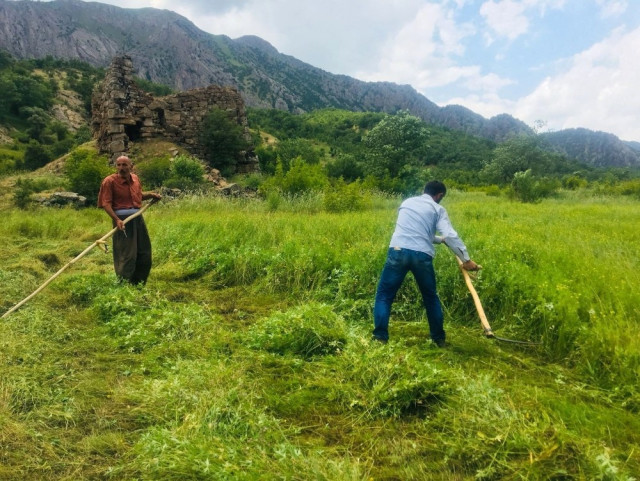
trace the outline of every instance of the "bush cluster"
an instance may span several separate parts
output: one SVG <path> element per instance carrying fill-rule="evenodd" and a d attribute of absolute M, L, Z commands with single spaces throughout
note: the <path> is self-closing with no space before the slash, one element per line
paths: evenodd
<path fill-rule="evenodd" d="M 88 148 L 80 147 L 71 152 L 66 160 L 65 167 L 65 173 L 69 181 L 71 190 L 81 195 L 85 196 L 90 203 L 96 203 L 102 180 L 108 175 L 113 173 L 113 169 L 109 165 L 109 161 L 105 155 L 99 155 L 95 150 Z"/>
<path fill-rule="evenodd" d="M 161 187 L 174 188 L 187 191 L 193 191 L 198 189 L 204 184 L 204 167 L 199 160 L 191 156 L 181 154 L 172 159 L 167 156 L 157 158 L 136 164 L 135 169 L 140 176 L 141 181 L 144 186 L 149 189 Z"/>

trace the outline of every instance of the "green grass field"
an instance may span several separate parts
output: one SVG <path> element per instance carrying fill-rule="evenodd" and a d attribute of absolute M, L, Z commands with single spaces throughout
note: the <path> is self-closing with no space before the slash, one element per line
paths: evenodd
<path fill-rule="evenodd" d="M 483 337 L 474 306 L 452 254 L 440 247 L 435 261 L 450 346 L 441 350 L 431 344 L 417 290 L 410 279 L 400 291 L 391 318 L 391 341 L 385 346 L 370 343 L 373 298 L 400 199 L 376 198 L 368 211 L 342 214 L 326 214 L 312 197 L 281 202 L 275 211 L 264 201 L 193 197 L 154 205 L 145 216 L 154 245 L 154 267 L 146 288 L 117 285 L 109 256 L 96 249 L 23 307 L 0 322 L 0 479 L 231 480 L 283 479 L 294 480 L 640 480 L 640 336 L 640 228 L 640 206 L 629 199 L 564 197 L 529 206 L 482 194 L 451 192 L 443 202 L 475 261 L 485 266 L 473 281 L 497 335 L 542 343 L 538 346 L 505 345 Z M 106 214 L 95 209 L 21 211 L 4 208 L 0 225 L 0 311 L 4 313 L 110 228 Z"/>

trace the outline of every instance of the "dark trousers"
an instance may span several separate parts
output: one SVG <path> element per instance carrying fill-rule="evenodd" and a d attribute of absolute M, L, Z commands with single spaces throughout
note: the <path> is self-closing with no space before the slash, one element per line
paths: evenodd
<path fill-rule="evenodd" d="M 388 329 L 391 307 L 397 293 L 407 273 L 412 272 L 421 293 L 430 329 L 431 339 L 435 342 L 445 341 L 445 332 L 443 326 L 443 315 L 440 301 L 436 291 L 436 279 L 431 256 L 425 253 L 406 249 L 398 249 L 390 248 L 377 289 L 374 308 L 374 328 L 373 335 L 378 339 L 387 340 L 389 336 Z"/>
<path fill-rule="evenodd" d="M 126 223 L 124 232 L 119 230 L 113 235 L 113 255 L 115 272 L 118 277 L 133 284 L 145 283 L 149 275 L 152 263 L 152 255 L 151 244 L 147 229 L 142 216 L 140 216 Z M 119 218 L 123 220 L 127 217 L 124 216 Z"/>

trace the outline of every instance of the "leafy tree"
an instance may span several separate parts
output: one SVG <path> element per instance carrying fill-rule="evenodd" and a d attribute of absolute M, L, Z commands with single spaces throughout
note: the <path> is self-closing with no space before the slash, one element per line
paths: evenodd
<path fill-rule="evenodd" d="M 371 202 L 370 196 L 363 188 L 360 182 L 358 181 L 347 184 L 341 178 L 336 181 L 332 187 L 325 190 L 324 197 L 324 207 L 327 212 L 336 212 L 357 211 L 364 210 Z"/>
<path fill-rule="evenodd" d="M 364 171 L 362 165 L 356 159 L 354 155 L 348 154 L 338 154 L 333 161 L 327 164 L 328 175 L 333 178 L 341 178 L 349 182 L 364 178 Z"/>
<path fill-rule="evenodd" d="M 258 157 L 261 171 L 266 174 L 271 175 L 275 173 L 278 156 L 275 147 L 271 145 L 265 146 L 266 145 L 261 145 L 256 148 L 255 152 Z"/>
<path fill-rule="evenodd" d="M 535 203 L 539 202 L 544 198 L 549 197 L 555 193 L 559 185 L 559 181 L 546 178 L 536 178 L 531 169 L 521 172 L 516 172 L 513 177 L 511 184 L 511 192 L 513 197 L 523 202 L 530 203 Z"/>
<path fill-rule="evenodd" d="M 49 150 L 44 146 L 35 140 L 31 140 L 26 148 L 24 156 L 24 167 L 29 170 L 35 170 L 45 165 L 51 161 L 53 157 Z"/>
<path fill-rule="evenodd" d="M 576 174 L 568 175 L 562 178 L 562 186 L 569 190 L 576 190 L 579 188 L 586 187 L 587 183 L 585 179 L 580 176 Z"/>
<path fill-rule="evenodd" d="M 320 165 L 307 165 L 300 156 L 292 161 L 290 170 L 285 174 L 281 185 L 283 192 L 295 195 L 310 190 L 322 190 L 328 183 L 327 177 Z"/>
<path fill-rule="evenodd" d="M 65 171 L 66 175 L 69 180 L 71 190 L 86 197 L 89 202 L 96 202 L 100 187 L 103 178 L 112 173 L 112 169 L 109 165 L 108 160 L 105 156 L 99 156 L 94 150 L 83 148 L 78 148 L 69 154 L 66 160 L 65 167 Z"/>
<path fill-rule="evenodd" d="M 533 175 L 542 175 L 549 172 L 552 164 L 551 159 L 552 155 L 548 152 L 542 149 L 540 137 L 521 135 L 510 139 L 499 145 L 495 149 L 492 157 L 485 167 L 483 172 L 490 182 L 505 183 L 509 183 L 517 172 L 524 172 L 531 169 Z"/>
<path fill-rule="evenodd" d="M 0 50 L 0 70 L 2 70 L 14 64 L 14 60 L 11 54 L 3 50 Z"/>
<path fill-rule="evenodd" d="M 39 142 L 44 142 L 44 136 L 48 121 L 49 121 L 49 116 L 43 109 L 36 107 L 25 107 L 21 109 L 21 115 L 27 118 L 29 125 L 27 132 L 28 135 Z"/>
<path fill-rule="evenodd" d="M 282 167 L 282 163 L 278 161 L 275 172 L 275 175 L 263 183 L 260 187 L 260 192 L 268 197 L 277 192 L 294 195 L 300 194 L 306 191 L 321 191 L 329 184 L 327 176 L 323 169 L 320 165 L 307 165 L 302 158 L 298 157 L 292 161 L 290 170 L 285 173 Z"/>
<path fill-rule="evenodd" d="M 388 175 L 393 178 L 397 177 L 403 167 L 409 165 L 418 167 L 426 164 L 428 131 L 423 121 L 417 117 L 410 115 L 406 110 L 395 115 L 386 117 L 366 134 L 363 140 L 367 150 L 364 160 L 364 166 L 365 172 L 379 178 Z"/>
<path fill-rule="evenodd" d="M 301 157 L 307 165 L 311 165 L 319 163 L 320 159 L 320 155 L 316 149 L 313 146 L 312 142 L 305 139 L 296 138 L 292 139 L 287 139 L 280 142 L 276 145 L 275 150 L 283 165 L 283 168 L 285 172 L 289 170 L 294 159 Z"/>
<path fill-rule="evenodd" d="M 225 175 L 234 173 L 238 158 L 242 151 L 246 150 L 249 146 L 247 141 L 245 140 L 243 127 L 229 117 L 228 113 L 218 108 L 213 108 L 203 121 L 200 133 L 200 143 L 205 149 L 205 157 L 210 166 L 218 169 Z"/>
<path fill-rule="evenodd" d="M 74 138 L 74 144 L 79 145 L 85 143 L 92 139 L 90 127 L 86 125 L 82 125 L 76 132 Z"/>

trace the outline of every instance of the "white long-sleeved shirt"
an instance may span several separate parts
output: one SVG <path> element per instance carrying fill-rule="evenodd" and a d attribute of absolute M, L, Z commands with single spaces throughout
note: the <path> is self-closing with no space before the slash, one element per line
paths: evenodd
<path fill-rule="evenodd" d="M 426 253 L 431 256 L 435 256 L 435 244 L 444 242 L 462 261 L 470 260 L 466 247 L 451 224 L 446 209 L 434 201 L 430 195 L 424 193 L 423 195 L 406 199 L 399 208 L 395 230 L 390 242 L 390 247 L 404 248 Z M 441 237 L 436 236 L 438 232 Z"/>

